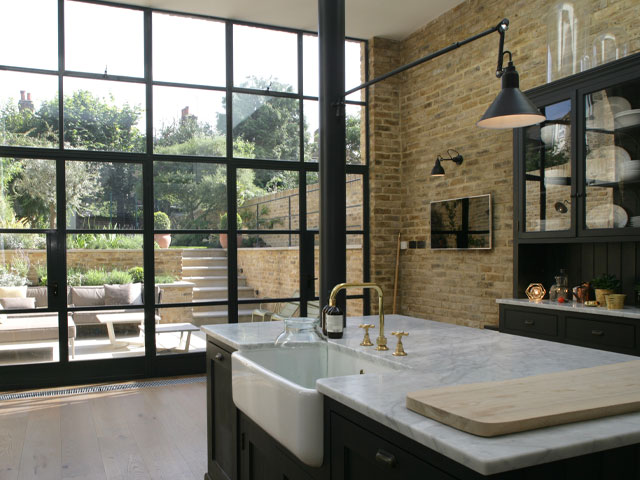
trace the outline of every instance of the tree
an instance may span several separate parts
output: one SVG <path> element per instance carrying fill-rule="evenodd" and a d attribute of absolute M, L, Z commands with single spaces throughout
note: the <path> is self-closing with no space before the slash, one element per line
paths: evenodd
<path fill-rule="evenodd" d="M 56 228 L 56 180 L 55 161 L 34 159 L 22 161 L 22 170 L 12 185 L 18 195 L 41 201 L 47 208 L 50 228 Z M 66 163 L 65 176 L 67 209 L 71 212 L 86 213 L 85 200 L 90 197 L 94 196 L 101 190 L 98 181 L 99 166 L 93 163 L 71 161 Z"/>
<path fill-rule="evenodd" d="M 361 145 L 361 121 L 360 116 L 346 115 L 346 164 L 362 164 Z"/>
<path fill-rule="evenodd" d="M 129 152 L 143 152 L 145 148 L 144 137 L 136 126 L 142 114 L 142 107 L 125 104 L 122 108 L 115 105 L 113 97 L 102 99 L 85 90 L 79 90 L 64 98 L 64 142 L 67 147 L 91 150 Z M 11 145 L 50 146 L 57 146 L 59 138 L 59 101 L 57 96 L 50 100 L 44 101 L 37 111 L 17 107 L 15 103 L 9 103 L 1 110 L 2 122 Z"/>
<path fill-rule="evenodd" d="M 256 158 L 286 160 L 298 160 L 300 153 L 299 118 L 299 103 L 296 99 L 258 95 L 233 94 L 233 125 L 232 135 L 234 139 L 240 138 L 254 145 L 254 153 Z M 278 91 L 293 92 L 293 87 L 281 83 L 276 80 L 252 77 L 248 81 L 243 83 L 242 87 L 263 90 L 273 89 Z M 272 176 L 272 172 L 266 171 L 256 171 L 256 181 L 258 186 L 264 189 Z M 218 131 L 226 131 L 226 115 L 218 113 L 217 125 Z M 242 152 L 234 150 L 234 156 L 242 156 Z"/>

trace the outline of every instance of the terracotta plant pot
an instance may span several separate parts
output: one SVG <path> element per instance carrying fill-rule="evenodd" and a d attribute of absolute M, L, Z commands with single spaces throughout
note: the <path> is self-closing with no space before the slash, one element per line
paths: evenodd
<path fill-rule="evenodd" d="M 606 296 L 614 293 L 614 291 L 609 289 L 595 289 L 595 294 L 596 300 L 598 303 L 600 307 L 606 307 Z"/>
<path fill-rule="evenodd" d="M 228 234 L 224 233 L 220 233 L 222 234 L 219 234 L 219 239 L 221 247 L 225 249 L 228 248 Z M 237 238 L 237 244 L 238 248 L 241 244 L 242 242 L 242 235 L 238 233 Z"/>
<path fill-rule="evenodd" d="M 159 246 L 159 248 L 163 248 L 164 249 L 169 248 L 169 247 L 171 243 L 171 234 L 154 234 L 154 240 Z"/>

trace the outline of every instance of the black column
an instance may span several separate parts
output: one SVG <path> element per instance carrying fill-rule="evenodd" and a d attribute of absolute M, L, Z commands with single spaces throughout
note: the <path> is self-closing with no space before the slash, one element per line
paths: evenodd
<path fill-rule="evenodd" d="M 319 22 L 318 32 L 319 36 L 320 80 L 319 104 L 320 110 L 320 149 L 319 170 L 320 192 L 320 230 L 319 285 L 320 305 L 327 305 L 330 291 L 336 284 L 346 281 L 346 234 L 345 113 L 342 101 L 345 89 L 345 11 L 344 0 L 318 0 Z"/>

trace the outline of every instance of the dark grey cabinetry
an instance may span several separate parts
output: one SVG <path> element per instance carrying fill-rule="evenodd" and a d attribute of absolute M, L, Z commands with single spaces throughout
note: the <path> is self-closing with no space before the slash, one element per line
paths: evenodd
<path fill-rule="evenodd" d="M 534 306 L 516 306 L 500 304 L 500 332 L 554 341 L 621 353 L 640 356 L 640 320 L 599 314 L 578 313 L 569 311 L 546 309 Z"/>
<path fill-rule="evenodd" d="M 514 297 L 524 298 L 524 291 L 530 283 L 542 283 L 548 290 L 562 267 L 568 274 L 571 287 L 605 273 L 615 274 L 622 282 L 622 293 L 627 294 L 626 305 L 634 305 L 634 285 L 640 274 L 640 53 L 616 61 L 527 91 L 527 95 L 546 115 L 547 121 L 542 124 L 514 130 Z"/>
<path fill-rule="evenodd" d="M 231 348 L 214 343 L 209 339 L 207 343 L 207 425 L 208 437 L 207 441 L 208 463 L 208 480 L 228 480 L 237 478 L 237 430 L 238 414 L 232 399 L 231 380 Z"/>

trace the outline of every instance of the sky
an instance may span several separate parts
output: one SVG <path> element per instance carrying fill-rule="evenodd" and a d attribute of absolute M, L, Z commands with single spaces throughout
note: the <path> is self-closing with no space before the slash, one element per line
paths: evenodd
<path fill-rule="evenodd" d="M 67 70 L 97 73 L 142 77 L 144 73 L 143 16 L 141 11 L 65 0 L 65 66 Z M 153 79 L 160 81 L 200 84 L 223 87 L 225 80 L 225 46 L 224 23 L 209 20 L 154 13 L 152 17 L 153 31 Z M 0 45 L 0 64 L 14 66 L 57 70 L 57 0 L 0 0 Z M 240 85 L 250 76 L 271 78 L 293 86 L 297 92 L 297 42 L 295 34 L 259 28 L 235 25 L 234 30 L 234 85 Z M 209 90 L 156 86 L 154 90 L 154 129 L 179 119 L 183 108 L 189 105 L 189 113 L 198 116 L 199 120 L 215 124 L 217 112 L 223 112 L 222 103 L 223 93 Z M 3 105 L 9 97 L 18 99 L 22 89 L 30 93 L 37 109 L 41 101 L 53 98 L 57 92 L 57 76 L 0 71 L 0 101 Z M 115 102 L 120 105 L 127 103 L 144 106 L 145 85 L 87 79 L 65 78 L 65 95 L 76 89 L 86 89 L 103 98 L 113 94 Z M 304 95 L 318 95 L 318 53 L 317 38 L 305 35 L 303 43 L 304 67 Z M 360 45 L 354 42 L 346 42 L 346 89 L 360 85 Z M 305 102 L 305 116 L 311 133 L 318 127 L 318 111 L 316 102 Z M 138 125 L 142 131 L 145 127 L 144 115 Z M 348 98 L 359 100 L 358 92 Z M 27 28 L 35 34 L 24 35 Z"/>

